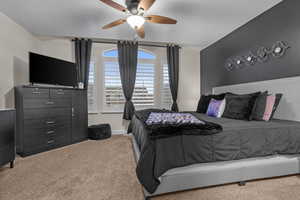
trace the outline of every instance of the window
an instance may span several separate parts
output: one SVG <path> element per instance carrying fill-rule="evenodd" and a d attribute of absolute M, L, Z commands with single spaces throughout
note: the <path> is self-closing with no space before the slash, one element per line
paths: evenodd
<path fill-rule="evenodd" d="M 161 96 L 161 100 L 162 108 L 170 108 L 172 104 L 172 99 L 170 87 L 169 82 L 168 64 L 163 64 L 162 71 L 163 78 L 162 79 Z"/>
<path fill-rule="evenodd" d="M 138 59 L 149 59 L 154 60 L 156 59 L 155 55 L 152 54 L 144 51 L 138 51 Z M 103 55 L 104 57 L 117 58 L 118 56 L 118 51 L 115 49 L 111 50 L 109 50 L 104 52 Z"/>
<path fill-rule="evenodd" d="M 118 63 L 115 61 L 105 61 L 104 64 L 104 109 L 107 111 L 115 111 L 120 109 L 120 105 L 124 105 L 125 101 L 122 88 L 120 76 L 119 67 Z"/>
<path fill-rule="evenodd" d="M 154 87 L 155 69 L 155 65 L 151 63 L 139 63 L 137 67 L 137 71 L 136 78 L 135 88 L 133 96 L 133 102 L 136 107 L 139 108 L 153 107 L 154 105 Z"/>
<path fill-rule="evenodd" d="M 168 69 L 168 65 L 161 62 L 162 56 L 158 53 L 157 55 L 147 50 L 140 49 L 138 52 L 138 61 L 136 79 L 134 92 L 132 100 L 136 108 L 137 109 L 154 108 L 152 107 L 169 109 L 172 103 L 169 85 Z M 94 62 L 91 62 L 90 69 L 88 98 L 89 106 L 89 112 L 92 113 L 97 112 L 97 106 L 96 91 L 104 91 L 101 94 L 103 100 L 99 101 L 102 102 L 102 112 L 123 112 L 125 100 L 122 87 L 118 62 L 118 53 L 117 49 L 111 49 L 103 52 L 102 56 L 99 60 L 99 66 L 103 69 L 102 73 L 98 73 L 103 77 L 99 77 L 99 80 L 104 80 L 100 84 L 96 84 L 97 80 L 97 76 Z M 99 55 L 96 51 L 95 55 Z M 99 58 L 93 58 L 96 60 Z"/>
<path fill-rule="evenodd" d="M 89 75 L 88 96 L 88 112 L 91 113 L 97 113 L 97 109 L 96 94 L 96 83 L 95 68 L 95 64 L 94 62 L 90 62 L 90 70 Z"/>

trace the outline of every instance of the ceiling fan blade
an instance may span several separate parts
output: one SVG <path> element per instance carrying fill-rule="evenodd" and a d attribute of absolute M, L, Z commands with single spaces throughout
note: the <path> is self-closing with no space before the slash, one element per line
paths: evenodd
<path fill-rule="evenodd" d="M 175 20 L 167 17 L 156 15 L 151 15 L 144 18 L 149 22 L 153 23 L 166 24 L 175 24 L 178 22 Z"/>
<path fill-rule="evenodd" d="M 126 20 L 124 19 L 121 19 L 117 20 L 113 22 L 102 27 L 102 29 L 108 29 L 122 24 L 126 22 Z"/>
<path fill-rule="evenodd" d="M 120 11 L 124 12 L 128 11 L 126 10 L 128 9 L 123 6 L 111 0 L 99 0 L 102 2 L 108 5 L 109 6 L 114 8 Z"/>
<path fill-rule="evenodd" d="M 136 29 L 136 32 L 140 38 L 145 38 L 145 33 L 144 26 L 143 26 L 138 29 Z"/>
<path fill-rule="evenodd" d="M 145 10 L 146 12 L 149 8 L 150 10 L 150 7 L 154 4 L 155 0 L 141 0 L 139 4 L 138 8 L 141 8 Z"/>

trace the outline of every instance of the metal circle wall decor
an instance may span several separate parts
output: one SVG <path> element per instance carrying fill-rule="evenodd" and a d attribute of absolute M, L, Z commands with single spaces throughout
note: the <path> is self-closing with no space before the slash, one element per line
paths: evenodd
<path fill-rule="evenodd" d="M 235 60 L 236 68 L 239 69 L 243 69 L 245 66 L 245 61 L 243 57 L 242 56 L 238 56 L 233 60 Z"/>
<path fill-rule="evenodd" d="M 225 69 L 228 71 L 233 71 L 235 68 L 234 59 L 233 61 L 230 57 L 229 60 L 228 58 L 225 65 Z"/>
<path fill-rule="evenodd" d="M 269 55 L 269 50 L 265 47 L 260 47 L 257 51 L 257 58 L 259 62 L 264 62 L 268 61 L 270 56 Z"/>
<path fill-rule="evenodd" d="M 245 61 L 246 65 L 251 66 L 255 64 L 257 60 L 257 57 L 253 54 L 254 53 L 250 51 L 246 57 L 245 55 Z"/>
<path fill-rule="evenodd" d="M 273 45 L 272 50 L 272 55 L 277 58 L 279 58 L 285 55 L 286 51 L 289 47 L 289 46 L 282 41 L 278 41 L 280 42 L 277 42 Z"/>
<path fill-rule="evenodd" d="M 246 66 L 251 66 L 256 65 L 257 61 L 262 63 L 266 62 L 272 58 L 270 57 L 279 58 L 285 55 L 288 49 L 291 48 L 288 44 L 282 41 L 278 41 L 270 48 L 265 47 L 261 47 L 256 50 L 256 55 L 251 51 L 247 54 L 244 56 L 238 56 L 232 57 L 226 60 L 225 67 L 227 71 L 232 71 L 236 69 L 242 69 Z"/>

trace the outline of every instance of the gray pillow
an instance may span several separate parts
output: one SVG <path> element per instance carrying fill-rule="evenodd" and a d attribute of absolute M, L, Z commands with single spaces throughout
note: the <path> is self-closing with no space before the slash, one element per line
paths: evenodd
<path fill-rule="evenodd" d="M 276 111 L 278 107 L 280 102 L 283 95 L 284 94 L 282 94 L 278 93 L 280 94 L 276 94 L 276 98 L 275 103 L 273 107 L 273 112 L 272 110 L 271 118 L 269 119 L 273 119 Z"/>
<path fill-rule="evenodd" d="M 249 120 L 256 120 L 260 121 L 263 120 L 265 110 L 266 106 L 267 99 L 268 95 L 268 91 L 266 91 L 262 93 L 257 97 L 251 113 Z"/>
<path fill-rule="evenodd" d="M 222 117 L 234 119 L 245 120 L 249 120 L 253 106 L 257 97 L 262 93 L 260 92 L 256 92 L 258 93 L 255 93 L 240 95 L 235 94 L 227 93 L 225 97 L 226 101 L 226 105 L 225 110 Z"/>

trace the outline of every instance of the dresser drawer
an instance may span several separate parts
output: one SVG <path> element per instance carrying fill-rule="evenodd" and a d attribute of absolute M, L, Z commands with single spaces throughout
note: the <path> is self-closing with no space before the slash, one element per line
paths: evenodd
<path fill-rule="evenodd" d="M 63 98 L 65 99 L 58 99 L 40 98 L 35 99 L 29 98 L 23 100 L 23 105 L 25 109 L 36 108 L 53 108 L 58 107 L 66 108 L 71 107 L 71 99 Z"/>
<path fill-rule="evenodd" d="M 50 103 L 52 103 L 52 107 L 63 108 L 70 108 L 72 107 L 72 103 L 71 99 L 65 98 L 60 99 L 52 98 L 51 100 L 50 98 Z"/>
<path fill-rule="evenodd" d="M 71 90 L 59 89 L 50 89 L 50 98 L 64 98 L 71 99 L 72 97 L 72 92 Z"/>
<path fill-rule="evenodd" d="M 50 102 L 49 98 L 24 98 L 23 102 L 23 106 L 25 109 L 36 108 L 49 108 L 51 106 L 51 102 Z"/>
<path fill-rule="evenodd" d="M 33 149 L 39 148 L 45 146 L 45 145 L 47 141 L 47 137 L 43 131 L 45 131 L 42 129 L 37 129 L 34 131 L 30 132 L 30 134 L 28 135 L 24 135 L 23 140 L 23 144 L 26 151 L 35 150 Z"/>
<path fill-rule="evenodd" d="M 30 131 L 32 130 L 30 129 L 43 128 L 52 128 L 63 127 L 67 127 L 71 126 L 71 118 L 68 116 L 66 117 L 42 119 L 37 119 L 25 120 L 24 123 L 24 134 L 27 130 Z"/>
<path fill-rule="evenodd" d="M 60 127 L 48 128 L 46 132 L 45 130 L 45 133 L 48 139 L 50 138 L 50 139 L 67 136 L 70 136 L 71 126 L 67 127 Z"/>
<path fill-rule="evenodd" d="M 70 133 L 70 129 L 68 130 L 69 132 L 66 132 L 66 129 L 64 132 L 60 131 L 58 131 L 54 134 L 53 135 L 49 135 L 47 138 L 46 145 L 49 146 L 58 146 L 66 144 L 69 144 L 71 140 Z"/>
<path fill-rule="evenodd" d="M 49 118 L 57 118 L 70 117 L 72 115 L 72 111 L 71 107 L 67 107 L 69 108 L 53 108 L 49 110 Z"/>
<path fill-rule="evenodd" d="M 46 129 L 42 128 L 38 129 L 31 129 L 31 131 L 24 134 L 24 146 L 27 150 L 34 150 L 31 148 L 35 148 L 46 147 L 50 145 L 54 145 L 54 146 L 63 142 L 69 142 L 71 128 L 69 127 L 61 127 L 63 128 Z"/>
<path fill-rule="evenodd" d="M 67 108 L 58 108 L 40 109 L 24 109 L 24 118 L 25 120 L 30 119 L 53 119 L 66 117 L 71 116 L 72 112 L 72 111 L 71 107 Z"/>
<path fill-rule="evenodd" d="M 23 90 L 23 97 L 26 98 L 35 98 L 33 99 L 38 98 L 49 98 L 49 89 L 39 88 L 25 88 L 21 89 Z"/>
<path fill-rule="evenodd" d="M 71 126 L 63 126 L 61 127 L 51 127 L 33 128 L 27 129 L 24 131 L 24 135 L 25 139 L 27 137 L 49 137 L 56 136 L 60 135 L 69 134 L 70 130 L 71 130 Z"/>
<path fill-rule="evenodd" d="M 49 117 L 49 109 L 24 109 L 24 117 L 25 121 L 27 119 L 44 119 Z"/>

